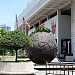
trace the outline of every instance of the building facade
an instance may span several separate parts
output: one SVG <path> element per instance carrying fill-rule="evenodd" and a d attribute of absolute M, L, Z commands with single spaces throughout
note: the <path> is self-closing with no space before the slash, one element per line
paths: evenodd
<path fill-rule="evenodd" d="M 8 31 L 11 31 L 11 27 L 7 26 L 5 25 L 7 24 L 2 24 L 4 25 L 0 25 L 0 28 L 2 28 Z"/>
<path fill-rule="evenodd" d="M 53 26 L 55 26 L 55 33 L 54 31 L 53 35 L 57 41 L 58 51 L 57 51 L 59 56 L 62 56 L 66 54 L 72 54 L 73 52 L 73 60 L 75 60 L 75 0 L 32 0 L 31 2 L 23 11 L 18 17 L 18 21 L 19 27 L 20 30 L 25 31 L 25 25 L 24 27 L 22 17 L 24 17 L 31 26 L 31 30 L 29 31 L 28 32 L 29 35 L 32 31 L 34 31 L 36 27 L 37 27 L 41 24 L 44 23 L 45 26 L 49 28 L 53 31 Z"/>

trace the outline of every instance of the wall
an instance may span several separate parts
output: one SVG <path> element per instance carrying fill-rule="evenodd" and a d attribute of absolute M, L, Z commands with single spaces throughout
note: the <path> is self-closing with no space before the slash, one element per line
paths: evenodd
<path fill-rule="evenodd" d="M 59 10 L 60 14 L 59 12 L 58 15 L 52 18 L 45 22 L 45 26 L 49 28 L 51 29 L 49 30 L 53 30 L 51 28 L 51 22 L 54 21 L 54 25 L 56 22 L 56 30 L 55 34 L 52 35 L 56 38 L 54 39 L 57 39 L 58 53 L 59 54 L 61 54 L 61 39 L 71 39 L 71 16 L 67 15 L 61 15 L 61 10 L 60 12 Z"/>
<path fill-rule="evenodd" d="M 71 0 L 71 42 L 72 46 L 73 58 L 75 62 L 75 0 Z"/>
<path fill-rule="evenodd" d="M 71 39 L 71 16 L 67 15 L 61 15 L 61 10 L 59 10 L 57 11 L 58 19 L 58 40 L 59 38 L 58 43 L 58 55 L 59 53 L 61 57 L 61 39 Z"/>
<path fill-rule="evenodd" d="M 61 40 L 62 39 L 71 39 L 71 16 L 65 15 L 61 15 L 61 17 L 60 22 L 61 20 L 60 26 L 60 30 L 59 31 Z"/>
<path fill-rule="evenodd" d="M 58 40 L 58 25 L 57 16 L 54 17 L 45 22 L 45 25 L 48 29 L 49 27 L 52 32 L 52 23 L 54 22 L 55 25 L 56 23 L 56 32 L 53 34 L 54 38 Z"/>

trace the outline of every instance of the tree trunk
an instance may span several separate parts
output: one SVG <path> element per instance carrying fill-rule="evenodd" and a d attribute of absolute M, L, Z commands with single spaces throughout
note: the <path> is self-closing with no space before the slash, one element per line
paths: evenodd
<path fill-rule="evenodd" d="M 16 60 L 15 60 L 17 63 L 17 50 L 15 50 L 16 52 Z"/>
<path fill-rule="evenodd" d="M 14 51 L 12 49 L 12 57 L 14 55 Z"/>

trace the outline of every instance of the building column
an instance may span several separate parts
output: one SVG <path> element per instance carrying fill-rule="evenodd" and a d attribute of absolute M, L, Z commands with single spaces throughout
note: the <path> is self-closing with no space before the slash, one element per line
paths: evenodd
<path fill-rule="evenodd" d="M 73 56 L 73 60 L 75 60 L 75 0 L 70 0 L 72 1 L 71 4 L 71 38 L 72 50 Z"/>
<path fill-rule="evenodd" d="M 61 14 L 61 10 L 57 10 L 57 19 L 58 23 L 57 21 L 58 25 L 58 41 L 57 39 L 58 45 L 58 53 L 60 56 L 61 58 L 61 37 L 60 30 L 60 26 L 61 20 L 60 22 Z"/>

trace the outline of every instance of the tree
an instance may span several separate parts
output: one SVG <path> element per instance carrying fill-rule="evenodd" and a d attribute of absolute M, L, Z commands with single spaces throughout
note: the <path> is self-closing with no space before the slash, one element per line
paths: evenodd
<path fill-rule="evenodd" d="M 1 28 L 0 29 L 0 37 L 6 35 L 7 33 L 7 31 L 5 29 Z"/>
<path fill-rule="evenodd" d="M 16 51 L 16 62 L 17 60 L 17 50 L 20 49 L 24 49 L 26 47 L 31 47 L 32 46 L 32 42 L 29 37 L 29 36 L 20 31 L 8 31 L 6 34 L 2 35 L 1 34 L 0 41 L 0 45 L 2 48 L 14 50 Z"/>
<path fill-rule="evenodd" d="M 0 42 L 2 38 L 2 36 L 3 36 L 7 35 L 7 31 L 5 29 L 1 28 L 0 29 Z M 7 50 L 0 47 L 0 55 L 5 55 L 6 51 Z"/>

